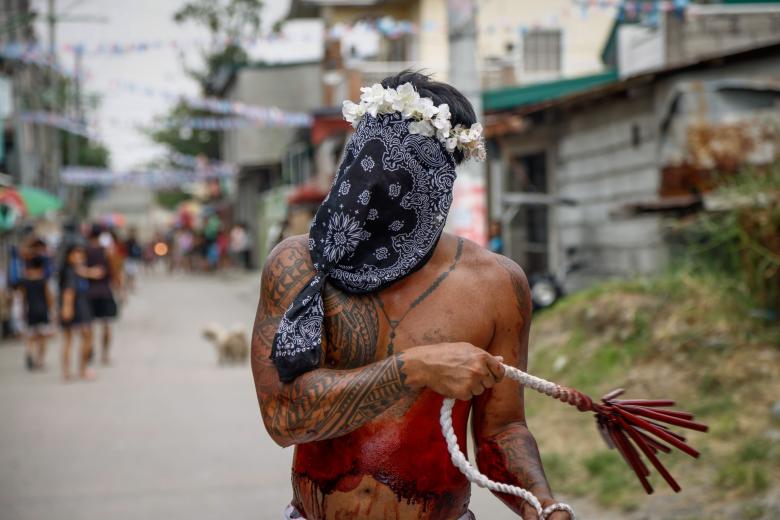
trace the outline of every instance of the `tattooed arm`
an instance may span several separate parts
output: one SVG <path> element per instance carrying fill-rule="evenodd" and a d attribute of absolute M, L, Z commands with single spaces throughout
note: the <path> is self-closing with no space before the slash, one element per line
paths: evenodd
<path fill-rule="evenodd" d="M 480 470 L 493 480 L 520 486 L 532 492 L 540 501 L 543 507 L 555 502 L 545 476 L 536 442 L 526 424 L 524 410 L 523 388 L 513 381 L 506 381 L 475 398 L 472 425 L 477 452 L 477 460 Z M 504 363 L 526 370 L 527 364 L 528 342 L 531 310 L 530 293 L 525 275 L 520 267 L 506 257 L 495 255 L 496 267 L 501 281 L 497 285 L 500 296 L 495 299 L 500 302 L 493 339 L 489 348 L 491 354 L 504 356 Z M 537 515 L 532 507 L 519 497 L 498 493 L 494 494 L 524 519 L 536 519 Z M 556 512 L 550 518 L 556 520 L 565 520 L 569 518 L 568 513 Z"/>
<path fill-rule="evenodd" d="M 262 274 L 260 300 L 257 311 L 252 340 L 252 367 L 259 404 L 266 429 L 275 441 L 283 446 L 336 437 L 356 429 L 379 415 L 401 398 L 416 392 L 406 381 L 403 354 L 389 357 L 384 360 L 349 370 L 316 369 L 302 375 L 289 384 L 281 383 L 270 357 L 274 335 L 281 317 L 295 296 L 314 275 L 304 237 L 294 237 L 283 242 L 270 254 Z"/>

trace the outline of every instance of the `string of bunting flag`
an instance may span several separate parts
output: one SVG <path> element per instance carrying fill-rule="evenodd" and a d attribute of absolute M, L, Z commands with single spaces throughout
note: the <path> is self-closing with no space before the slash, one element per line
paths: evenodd
<path fill-rule="evenodd" d="M 82 136 L 89 139 L 95 139 L 97 133 L 81 121 L 61 114 L 43 111 L 29 111 L 16 114 L 15 118 L 23 122 L 46 125 L 61 129 L 67 132 Z"/>
<path fill-rule="evenodd" d="M 67 167 L 61 171 L 61 180 L 65 185 L 74 186 L 97 186 L 132 185 L 150 188 L 171 188 L 190 183 L 201 182 L 211 179 L 229 178 L 235 175 L 235 171 L 228 171 L 216 169 L 195 170 L 173 169 L 125 170 L 115 170 L 86 167 Z"/>
<path fill-rule="evenodd" d="M 103 121 L 111 126 L 127 128 L 142 128 L 149 131 L 176 129 L 184 129 L 214 131 L 226 131 L 250 128 L 266 128 L 272 126 L 282 126 L 276 123 L 270 124 L 260 120 L 252 120 L 241 117 L 193 117 L 164 120 L 148 124 L 111 118 Z M 16 118 L 24 122 L 39 124 L 55 127 L 67 132 L 83 136 L 90 139 L 97 140 L 100 133 L 96 127 L 92 127 L 79 120 L 59 114 L 45 111 L 30 111 L 17 114 Z"/>
<path fill-rule="evenodd" d="M 111 83 L 116 87 L 145 96 L 162 98 L 172 102 L 181 101 L 191 108 L 206 110 L 214 113 L 241 117 L 249 120 L 262 122 L 266 127 L 311 127 L 313 119 L 309 113 L 286 111 L 276 107 L 266 107 L 246 104 L 241 102 L 211 97 L 202 97 L 182 94 L 177 92 L 137 84 L 131 81 L 117 80 Z"/>
<path fill-rule="evenodd" d="M 237 44 L 250 51 L 254 47 L 266 44 L 300 42 L 304 43 L 314 41 L 315 35 L 311 33 L 304 33 L 299 36 L 293 36 L 281 30 L 259 35 L 239 38 L 220 38 L 216 40 L 197 38 L 182 40 L 162 40 L 127 42 L 104 42 L 89 46 L 84 44 L 63 44 L 63 50 L 67 52 L 78 52 L 88 55 L 120 55 L 168 49 L 179 50 L 194 47 L 204 47 L 216 43 L 224 47 Z"/>
<path fill-rule="evenodd" d="M 169 160 L 174 164 L 178 166 L 187 168 L 201 172 L 209 172 L 213 174 L 225 176 L 233 176 L 238 173 L 239 167 L 234 164 L 210 159 L 202 155 L 196 156 L 188 155 L 173 151 L 169 155 Z"/>
<path fill-rule="evenodd" d="M 500 30 L 523 31 L 540 26 L 557 25 L 561 18 L 577 17 L 586 18 L 591 10 L 616 10 L 616 16 L 620 18 L 636 16 L 643 13 L 676 11 L 682 14 L 689 8 L 696 8 L 689 0 L 571 0 L 571 4 L 559 8 L 556 12 L 540 17 L 531 23 L 517 24 L 508 21 L 501 25 L 493 24 L 483 27 L 489 32 Z M 57 48 L 61 52 L 76 53 L 98 56 L 116 56 L 168 49 L 177 50 L 214 43 L 201 38 L 123 42 L 119 41 L 106 41 L 93 44 L 80 43 L 64 43 Z M 354 30 L 373 30 L 391 38 L 422 32 L 445 31 L 446 26 L 433 20 L 424 20 L 419 24 L 406 20 L 399 20 L 386 16 L 373 19 L 364 19 L 351 24 L 337 24 L 329 28 L 327 34 L 331 38 L 338 38 Z M 12 59 L 20 59 L 43 65 L 50 64 L 49 49 L 43 45 L 31 43 L 8 42 L 0 45 L 0 56 Z M 224 38 L 218 42 L 222 45 L 237 43 L 248 49 L 263 44 L 295 40 L 312 41 L 314 35 L 306 32 L 296 39 L 282 30 L 251 37 L 235 38 Z M 55 65 L 64 73 L 71 73 L 68 69 Z"/>
<path fill-rule="evenodd" d="M 154 123 L 150 125 L 142 125 L 149 130 L 156 130 L 182 128 L 187 128 L 195 130 L 220 131 L 236 130 L 246 128 L 265 128 L 271 126 L 294 126 L 292 125 L 281 125 L 277 124 L 269 125 L 264 121 L 247 119 L 242 117 L 194 117 L 192 118 L 178 118 Z"/>
<path fill-rule="evenodd" d="M 182 39 L 138 41 L 108 41 L 89 44 L 81 42 L 60 44 L 57 48 L 58 52 L 77 54 L 84 56 L 119 56 L 161 50 L 182 50 L 195 47 L 202 47 L 214 44 L 213 39 L 191 38 L 189 39 Z M 306 33 L 294 37 L 282 31 L 255 36 L 239 38 L 223 38 L 216 40 L 217 44 L 224 46 L 239 44 L 248 50 L 256 46 L 271 43 L 306 42 L 312 42 L 316 35 L 310 33 Z M 0 49 L 8 49 L 9 54 L 23 48 L 25 54 L 41 56 L 48 61 L 49 47 L 41 44 L 32 43 L 8 42 L 0 45 Z"/>
<path fill-rule="evenodd" d="M 39 52 L 39 47 L 35 45 L 15 43 L 7 43 L 5 44 L 0 44 L 0 58 L 12 61 L 16 61 L 30 65 L 35 65 L 41 67 L 50 69 L 57 74 L 67 77 L 72 78 L 76 77 L 75 72 L 71 69 L 62 65 L 55 60 L 53 60 L 48 52 Z M 83 73 L 80 77 L 84 77 Z"/>

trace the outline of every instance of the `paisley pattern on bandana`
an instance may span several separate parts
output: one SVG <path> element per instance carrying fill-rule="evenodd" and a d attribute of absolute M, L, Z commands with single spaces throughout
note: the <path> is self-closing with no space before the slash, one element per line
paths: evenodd
<path fill-rule="evenodd" d="M 370 156 L 366 156 L 361 162 L 361 166 L 363 167 L 364 171 L 369 172 L 374 168 L 375 164 L 373 160 Z"/>
<path fill-rule="evenodd" d="M 399 113 L 363 117 L 348 143 L 331 191 L 313 219 L 309 236 L 310 254 L 318 274 L 297 296 L 283 317 L 274 340 L 272 357 L 282 381 L 289 382 L 299 375 L 319 366 L 322 349 L 323 310 L 321 293 L 326 281 L 346 292 L 359 294 L 378 291 L 414 272 L 429 259 L 442 233 L 452 201 L 452 191 L 456 175 L 454 158 L 444 145 L 434 138 L 409 132 L 410 122 Z"/>

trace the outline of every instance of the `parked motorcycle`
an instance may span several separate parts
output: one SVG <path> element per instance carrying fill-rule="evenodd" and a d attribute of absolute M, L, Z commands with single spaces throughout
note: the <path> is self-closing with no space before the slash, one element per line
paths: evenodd
<path fill-rule="evenodd" d="M 552 306 L 565 295 L 565 284 L 567 276 L 584 266 L 583 262 L 573 261 L 577 253 L 577 248 L 570 247 L 566 251 L 566 260 L 556 272 L 543 273 L 532 275 L 529 280 L 533 310 L 535 312 Z"/>

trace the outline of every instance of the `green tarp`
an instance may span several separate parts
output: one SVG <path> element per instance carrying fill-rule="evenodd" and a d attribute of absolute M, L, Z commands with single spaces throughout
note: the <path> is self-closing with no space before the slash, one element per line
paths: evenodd
<path fill-rule="evenodd" d="M 54 211 L 58 210 L 62 207 L 62 203 L 59 198 L 42 189 L 27 186 L 25 187 L 20 187 L 18 191 L 25 204 L 27 215 L 35 217 Z"/>

